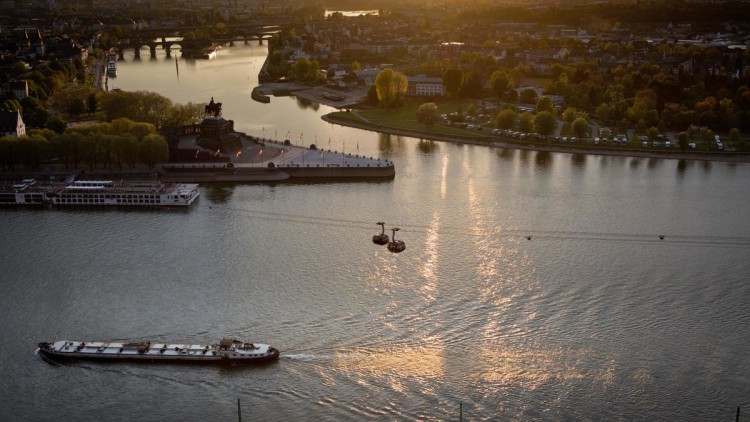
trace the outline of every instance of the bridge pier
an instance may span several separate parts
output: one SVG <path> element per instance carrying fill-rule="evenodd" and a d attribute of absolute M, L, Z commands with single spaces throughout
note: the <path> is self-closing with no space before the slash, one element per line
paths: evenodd
<path fill-rule="evenodd" d="M 262 45 L 261 46 L 263 45 L 263 38 L 261 38 L 259 37 L 258 41 L 258 45 Z"/>
<path fill-rule="evenodd" d="M 140 48 L 138 47 L 134 47 L 134 58 L 136 59 L 140 59 Z"/>
<path fill-rule="evenodd" d="M 150 50 L 150 53 L 152 58 L 155 58 L 156 56 L 156 47 L 155 45 L 151 45 L 149 46 Z"/>

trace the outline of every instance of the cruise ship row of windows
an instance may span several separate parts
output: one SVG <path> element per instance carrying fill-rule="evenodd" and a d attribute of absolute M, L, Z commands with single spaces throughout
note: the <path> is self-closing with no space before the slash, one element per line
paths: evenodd
<path fill-rule="evenodd" d="M 96 203 L 105 202 L 105 200 L 117 200 L 118 202 L 135 203 L 160 203 L 160 196 L 156 195 L 90 195 L 69 194 L 65 195 L 61 195 L 56 202 L 63 203 L 80 203 L 85 202 Z M 177 200 L 177 197 L 168 196 L 171 199 Z"/>

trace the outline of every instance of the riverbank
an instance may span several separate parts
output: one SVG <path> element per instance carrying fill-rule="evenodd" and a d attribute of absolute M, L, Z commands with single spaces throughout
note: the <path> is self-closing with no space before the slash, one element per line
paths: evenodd
<path fill-rule="evenodd" d="M 649 151 L 621 148 L 616 149 L 600 147 L 596 148 L 588 146 L 530 143 L 521 143 L 508 140 L 485 141 L 459 137 L 441 135 L 432 133 L 401 129 L 370 122 L 355 112 L 351 112 L 359 119 L 344 119 L 336 118 L 333 113 L 322 116 L 323 120 L 330 123 L 359 129 L 400 136 L 404 136 L 435 141 L 477 145 L 499 148 L 578 154 L 634 157 L 641 158 L 652 158 L 684 160 L 710 161 L 740 163 L 750 163 L 750 154 L 725 152 L 719 153 L 713 153 L 693 151 Z"/>
<path fill-rule="evenodd" d="M 264 95 L 293 95 L 333 107 L 350 110 L 348 114 L 357 118 L 339 119 L 332 113 L 322 116 L 322 120 L 329 123 L 381 133 L 444 142 L 485 146 L 497 148 L 527 150 L 577 154 L 685 160 L 727 162 L 738 163 L 750 163 L 750 153 L 725 152 L 646 150 L 633 148 L 584 145 L 549 143 L 544 141 L 530 142 L 521 142 L 508 138 L 498 136 L 493 139 L 473 139 L 469 137 L 436 134 L 431 132 L 402 129 L 370 121 L 357 112 L 355 107 L 366 99 L 366 90 L 354 90 L 335 97 L 330 96 L 332 89 L 324 87 L 312 87 L 291 82 L 287 83 L 265 83 L 256 88 Z"/>

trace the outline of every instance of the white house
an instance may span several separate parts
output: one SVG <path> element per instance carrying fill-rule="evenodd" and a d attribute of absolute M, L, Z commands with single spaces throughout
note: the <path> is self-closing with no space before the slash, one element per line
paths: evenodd
<path fill-rule="evenodd" d="M 445 87 L 443 83 L 442 78 L 438 77 L 418 76 L 407 77 L 408 84 L 406 96 L 445 96 Z"/>

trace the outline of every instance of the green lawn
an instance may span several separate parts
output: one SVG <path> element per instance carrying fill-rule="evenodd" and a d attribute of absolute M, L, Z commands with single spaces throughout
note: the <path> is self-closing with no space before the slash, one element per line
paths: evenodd
<path fill-rule="evenodd" d="M 330 114 L 331 118 L 378 126 L 383 126 L 396 129 L 421 132 L 431 134 L 479 140 L 491 140 L 490 132 L 491 128 L 484 128 L 480 130 L 473 130 L 457 127 L 453 127 L 441 122 L 429 127 L 416 121 L 416 108 L 427 101 L 422 100 L 418 102 L 412 101 L 403 106 L 389 110 L 380 109 L 364 110 L 357 110 L 353 112 L 335 112 Z M 435 101 L 438 106 L 438 114 L 447 114 L 461 110 L 465 113 L 473 102 L 469 100 L 449 100 L 447 101 Z"/>

